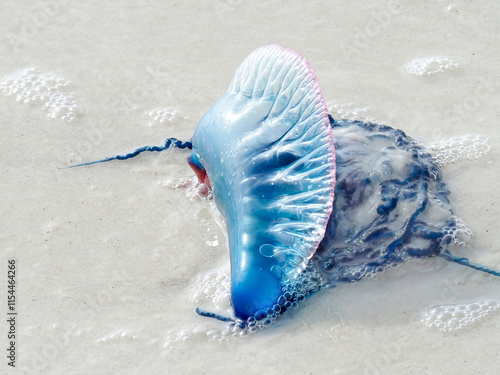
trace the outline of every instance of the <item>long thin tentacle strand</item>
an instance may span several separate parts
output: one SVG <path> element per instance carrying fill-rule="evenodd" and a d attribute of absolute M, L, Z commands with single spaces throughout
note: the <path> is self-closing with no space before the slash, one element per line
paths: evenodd
<path fill-rule="evenodd" d="M 458 264 L 472 268 L 492 275 L 500 277 L 500 271 L 484 265 L 470 261 L 466 258 L 460 258 L 450 252 L 450 251 L 446 250 L 440 256 L 449 261 L 454 262 Z"/>
<path fill-rule="evenodd" d="M 68 167 L 60 168 L 63 169 L 72 168 L 84 166 L 106 162 L 116 160 L 126 160 L 134 157 L 144 152 L 158 152 L 163 151 L 171 147 L 175 147 L 181 149 L 192 149 L 192 144 L 190 141 L 186 142 L 183 142 L 175 138 L 168 138 L 163 146 L 144 146 L 137 149 L 130 153 L 123 155 L 117 155 L 103 159 L 95 161 L 73 165 Z"/>

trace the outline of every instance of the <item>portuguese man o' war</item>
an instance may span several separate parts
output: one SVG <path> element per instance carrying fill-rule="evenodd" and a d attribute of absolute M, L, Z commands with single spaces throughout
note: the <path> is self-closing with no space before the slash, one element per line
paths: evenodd
<path fill-rule="evenodd" d="M 446 186 L 435 158 L 402 131 L 383 125 L 358 121 L 336 120 L 329 115 L 314 72 L 306 60 L 296 52 L 277 45 L 259 47 L 249 55 L 237 70 L 227 92 L 202 118 L 196 128 L 191 142 L 183 142 L 170 137 L 163 146 L 146 146 L 126 155 L 112 157 L 83 165 L 131 158 L 145 151 L 162 151 L 170 146 L 193 149 L 187 161 L 197 175 L 201 195 L 211 191 L 218 209 L 224 217 L 228 233 L 231 273 L 231 301 L 234 312 L 234 319 L 198 309 L 199 314 L 225 321 L 250 331 L 271 325 L 278 317 L 316 291 L 360 280 L 411 259 L 435 256 L 497 276 L 500 271 L 456 256 L 449 250 L 454 241 L 453 232 L 462 225 L 451 209 Z"/>

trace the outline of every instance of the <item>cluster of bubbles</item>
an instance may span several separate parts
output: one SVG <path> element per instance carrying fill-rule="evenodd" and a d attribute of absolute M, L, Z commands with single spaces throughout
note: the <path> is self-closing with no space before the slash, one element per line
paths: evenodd
<path fill-rule="evenodd" d="M 422 320 L 424 325 L 430 328 L 434 327 L 444 332 L 454 331 L 462 328 L 479 319 L 484 317 L 491 312 L 497 310 L 500 306 L 500 302 L 491 300 L 466 303 L 450 305 L 444 305 L 433 307 L 425 311 Z"/>
<path fill-rule="evenodd" d="M 84 113 L 83 109 L 77 104 L 75 99 L 71 93 L 65 92 L 70 84 L 69 81 L 55 74 L 46 72 L 41 72 L 33 67 L 31 67 L 5 76 L 0 79 L 0 91 L 4 93 L 8 96 L 15 96 L 16 100 L 29 105 L 41 105 L 44 110 L 48 111 L 48 116 L 52 118 L 59 118 L 69 122 L 80 116 Z"/>
<path fill-rule="evenodd" d="M 173 348 L 177 343 L 186 341 L 197 338 L 201 339 L 206 338 L 210 341 L 227 341 L 230 337 L 234 335 L 230 327 L 226 326 L 221 329 L 212 329 L 208 328 L 204 325 L 201 324 L 191 329 L 183 328 L 185 329 L 174 329 L 168 330 L 162 342 L 162 347 L 168 349 Z"/>
<path fill-rule="evenodd" d="M 449 57 L 435 56 L 425 57 L 412 60 L 404 65 L 407 72 L 416 76 L 426 76 L 444 72 L 447 71 L 457 69 L 459 68 L 459 64 Z"/>
<path fill-rule="evenodd" d="M 227 265 L 218 269 L 199 275 L 189 287 L 189 297 L 192 302 L 203 305 L 212 303 L 217 308 L 228 313 L 230 309 L 229 300 L 230 285 L 229 268 Z M 206 324 L 207 320 L 201 320 L 199 325 L 192 328 L 177 329 L 175 328 L 168 331 L 162 343 L 163 348 L 171 349 L 176 343 L 196 338 L 206 337 L 210 341 L 225 341 L 235 334 L 232 325 L 218 325 L 216 330 Z"/>
<path fill-rule="evenodd" d="M 199 183 L 195 175 L 190 177 L 170 177 L 160 182 L 163 186 L 173 190 L 183 189 L 184 193 L 189 199 L 194 200 L 205 200 L 209 201 L 213 198 L 213 194 L 211 192 L 206 196 L 202 196 L 199 192 Z"/>
<path fill-rule="evenodd" d="M 334 100 L 332 101 L 328 101 L 326 104 L 328 112 L 334 119 L 338 120 L 340 119 L 354 121 L 363 121 L 377 124 L 381 123 L 374 118 L 368 116 L 369 107 L 357 107 L 352 103 L 345 104 Z"/>
<path fill-rule="evenodd" d="M 382 273 L 391 268 L 395 268 L 401 265 L 395 262 L 391 262 L 383 266 L 363 266 L 359 267 L 353 266 L 344 268 L 343 276 L 351 279 L 351 283 L 355 283 L 355 282 L 366 278 L 370 278 L 374 279 L 379 277 Z"/>
<path fill-rule="evenodd" d="M 226 310 L 230 309 L 229 303 L 230 289 L 229 267 L 222 267 L 222 268 L 214 270 L 198 276 L 193 284 L 189 287 L 189 298 L 196 303 L 204 303 L 208 301 L 213 303 L 215 307 L 222 310 Z"/>
<path fill-rule="evenodd" d="M 100 344 L 108 342 L 112 342 L 120 340 L 124 340 L 131 341 L 136 339 L 139 338 L 139 334 L 136 332 L 124 329 L 120 329 L 116 331 L 102 337 L 98 338 L 96 342 Z"/>
<path fill-rule="evenodd" d="M 435 159 L 436 163 L 440 166 L 453 163 L 461 159 L 474 160 L 478 159 L 486 155 L 490 150 L 490 146 L 486 137 L 478 135 L 465 135 L 454 137 L 449 139 L 436 142 L 428 146 L 428 149 Z"/>
<path fill-rule="evenodd" d="M 230 286 L 229 265 L 227 265 L 198 276 L 189 288 L 189 297 L 192 302 L 204 305 L 213 304 L 215 308 L 227 314 L 231 312 L 230 299 Z M 217 329 L 210 328 L 205 325 L 201 324 L 192 330 L 185 329 L 181 331 L 170 330 L 164 342 L 165 347 L 169 346 L 178 341 L 183 341 L 196 336 L 206 336 L 209 341 L 223 341 L 240 333 L 238 329 L 235 328 L 235 324 L 233 323 L 226 325 L 218 325 Z"/>
<path fill-rule="evenodd" d="M 306 296 L 322 289 L 326 286 L 326 282 L 316 270 L 309 265 L 304 271 L 295 278 L 287 280 L 283 282 L 283 292 L 276 304 L 265 310 L 260 310 L 253 316 L 244 321 L 239 319 L 233 320 L 221 330 L 211 330 L 205 331 L 200 327 L 198 331 L 204 331 L 210 340 L 223 340 L 230 336 L 244 336 L 250 333 L 254 333 L 261 329 L 267 328 L 275 323 L 279 317 L 287 310 L 297 308 L 300 302 L 304 301 Z M 229 314 L 231 310 L 230 302 L 230 280 L 228 267 L 224 267 L 204 274 L 197 277 L 194 283 L 189 288 L 189 296 L 192 301 L 198 304 L 201 303 L 211 302 L 217 310 L 224 311 Z M 177 333 L 169 336 L 169 342 L 174 342 L 186 337 L 186 331 L 182 334 Z"/>
<path fill-rule="evenodd" d="M 257 312 L 254 316 L 250 317 L 245 321 L 237 320 L 231 324 L 233 335 L 238 335 L 242 336 L 250 333 L 254 333 L 262 329 L 267 328 L 274 324 L 280 316 L 287 310 L 296 309 L 301 302 L 305 300 L 306 296 L 322 289 L 326 287 L 326 280 L 312 267 L 309 264 L 304 271 L 294 278 L 283 281 L 283 292 L 276 304 L 269 308 Z"/>
<path fill-rule="evenodd" d="M 459 217 L 453 216 L 453 221 L 455 223 L 451 226 L 447 226 L 449 225 L 444 226 L 442 230 L 444 235 L 443 238 L 443 243 L 449 244 L 451 245 L 463 247 L 470 239 L 472 235 L 472 231 Z"/>
<path fill-rule="evenodd" d="M 158 124 L 162 124 L 173 123 L 185 120 L 188 116 L 183 116 L 181 112 L 177 109 L 170 107 L 159 107 L 161 108 L 156 108 L 148 112 L 147 111 L 147 115 L 153 119 L 149 126 L 154 126 Z"/>

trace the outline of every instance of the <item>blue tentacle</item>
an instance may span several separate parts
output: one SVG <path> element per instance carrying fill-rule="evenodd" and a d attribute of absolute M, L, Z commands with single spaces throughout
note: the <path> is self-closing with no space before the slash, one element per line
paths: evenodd
<path fill-rule="evenodd" d="M 144 146 L 137 149 L 130 153 L 123 155 L 117 155 L 103 159 L 99 160 L 70 166 L 61 168 L 59 169 L 66 169 L 84 166 L 106 162 L 116 160 L 126 160 L 134 157 L 144 152 L 158 152 L 163 151 L 171 147 L 175 147 L 181 149 L 192 149 L 192 144 L 190 141 L 184 142 L 179 140 L 175 138 L 168 138 L 162 146 Z"/>
<path fill-rule="evenodd" d="M 460 258 L 455 255 L 448 250 L 445 250 L 439 255 L 443 258 L 448 261 L 452 262 L 478 270 L 482 271 L 489 274 L 500 277 L 500 271 L 482 264 L 477 263 L 471 261 L 466 258 Z"/>
<path fill-rule="evenodd" d="M 234 322 L 235 320 L 231 318 L 223 316 L 222 315 L 207 311 L 197 307 L 195 312 L 201 316 L 212 318 L 225 322 Z"/>

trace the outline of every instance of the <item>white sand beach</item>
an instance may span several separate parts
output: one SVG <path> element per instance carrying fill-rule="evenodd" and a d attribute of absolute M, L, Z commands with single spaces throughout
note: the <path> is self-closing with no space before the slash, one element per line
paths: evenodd
<path fill-rule="evenodd" d="M 189 150 L 171 149 L 161 153 L 145 153 L 133 159 L 70 169 L 59 168 L 128 152 L 145 145 L 161 145 L 168 136 L 188 141 L 202 115 L 224 94 L 238 66 L 249 53 L 261 45 L 278 43 L 302 54 L 314 69 L 332 117 L 376 121 L 401 129 L 415 139 L 448 157 L 442 169 L 453 209 L 473 233 L 466 246 L 453 250 L 459 255 L 500 269 L 499 223 L 500 219 L 500 4 L 496 2 L 380 0 L 370 1 L 250 1 L 232 0 L 190 1 L 109 1 L 26 0 L 4 3 L 0 15 L 0 192 L 0 295 L 2 319 L 0 338 L 0 374 L 497 374 L 500 345 L 500 279 L 437 258 L 412 262 L 360 282 L 317 293 L 294 310 L 286 312 L 274 326 L 250 335 L 232 335 L 225 323 L 196 315 L 195 307 L 230 314 L 227 268 L 230 259 L 212 202 L 198 196 L 193 186 L 196 178 L 186 162 Z M 15 315 L 8 315 L 8 260 L 16 261 Z M 15 368 L 8 364 L 10 322 L 15 317 Z"/>

